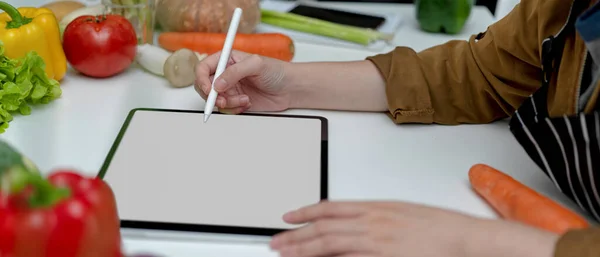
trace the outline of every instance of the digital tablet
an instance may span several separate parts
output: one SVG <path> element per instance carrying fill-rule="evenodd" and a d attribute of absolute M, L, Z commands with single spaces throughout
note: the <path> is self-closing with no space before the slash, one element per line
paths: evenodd
<path fill-rule="evenodd" d="M 130 112 L 109 153 L 98 175 L 109 184 L 115 195 L 122 228 L 168 231 L 202 232 L 226 234 L 268 236 L 299 226 L 285 223 L 281 217 L 286 212 L 327 199 L 327 166 L 328 162 L 327 121 L 324 117 L 249 113 L 234 115 L 213 113 L 208 122 L 204 123 L 202 111 L 167 110 L 163 109 L 135 109 Z"/>

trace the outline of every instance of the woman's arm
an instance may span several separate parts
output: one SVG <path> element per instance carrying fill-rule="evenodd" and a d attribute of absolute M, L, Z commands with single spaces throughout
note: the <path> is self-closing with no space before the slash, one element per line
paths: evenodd
<path fill-rule="evenodd" d="M 554 257 L 555 248 L 560 236 L 549 232 L 515 222 L 494 219 L 492 220 L 482 220 L 477 229 L 477 233 L 471 233 L 472 236 L 467 237 L 465 244 L 465 256 L 474 257 L 507 257 L 511 256 L 544 257 Z"/>
<path fill-rule="evenodd" d="M 354 62 L 334 62 L 312 63 L 289 63 L 285 72 L 286 81 L 289 81 L 292 96 L 290 108 L 347 110 L 354 111 L 368 111 L 383 112 L 387 110 L 385 86 L 383 78 L 373 63 L 366 61 L 358 61 Z"/>

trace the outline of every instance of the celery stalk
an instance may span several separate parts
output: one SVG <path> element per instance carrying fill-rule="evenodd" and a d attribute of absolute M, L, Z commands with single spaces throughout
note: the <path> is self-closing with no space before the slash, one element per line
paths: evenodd
<path fill-rule="evenodd" d="M 139 14 L 137 11 L 138 0 L 121 0 L 121 4 L 123 8 L 123 16 L 129 20 L 132 20 L 133 17 L 137 17 Z"/>
<path fill-rule="evenodd" d="M 115 6 L 120 6 L 121 4 L 119 0 L 112 0 L 113 6 L 110 7 L 111 11 L 112 14 L 123 15 L 122 10 L 122 9 Z"/>
<path fill-rule="evenodd" d="M 380 32 L 375 30 L 339 24 L 326 21 L 290 13 L 286 13 L 262 9 L 261 12 L 261 22 L 275 26 L 325 36 L 331 37 L 364 45 L 367 45 L 374 41 L 381 40 L 390 41 L 393 39 L 393 35 Z"/>
<path fill-rule="evenodd" d="M 265 17 L 260 20 L 264 23 L 280 27 L 308 33 L 320 35 L 339 39 L 356 43 L 363 45 L 369 45 L 373 40 L 371 36 L 363 33 L 358 33 L 346 31 L 337 30 L 308 23 L 301 23 L 288 20 L 283 20 L 269 17 Z"/>
<path fill-rule="evenodd" d="M 271 10 L 261 9 L 261 16 L 265 17 L 271 17 L 281 19 L 289 20 L 304 23 L 312 23 L 316 25 L 327 27 L 342 29 L 365 31 L 369 31 L 374 33 L 383 34 L 379 32 L 372 30 L 351 26 L 330 22 L 318 19 L 300 15 L 291 13 L 280 12 Z"/>
<path fill-rule="evenodd" d="M 152 10 L 148 1 L 155 1 L 153 0 L 111 0 L 114 5 L 115 3 L 115 9 L 113 13 L 121 15 L 131 22 L 135 29 L 138 37 L 138 42 L 140 43 L 145 42 L 144 35 L 151 34 L 147 32 L 147 28 L 152 20 Z"/>

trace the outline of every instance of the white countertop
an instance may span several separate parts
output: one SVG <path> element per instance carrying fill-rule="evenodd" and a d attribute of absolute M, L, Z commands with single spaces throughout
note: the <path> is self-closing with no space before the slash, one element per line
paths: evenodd
<path fill-rule="evenodd" d="M 471 191 L 466 173 L 473 164 L 484 163 L 496 167 L 537 190 L 572 208 L 576 207 L 555 189 L 550 181 L 527 156 L 511 135 L 506 122 L 483 125 L 446 126 L 428 125 L 396 125 L 384 114 L 294 110 L 286 113 L 320 115 L 329 119 L 329 141 L 330 199 L 375 199 L 404 200 L 453 209 L 484 217 L 496 217 L 491 209 Z M 120 75 L 102 80 L 83 77 L 71 71 L 62 83 L 63 97 L 47 105 L 35 108 L 30 116 L 16 116 L 6 133 L 0 136 L 13 144 L 46 170 L 66 165 L 85 170 L 88 175 L 96 175 L 129 110 L 138 107 L 189 109 L 203 109 L 204 102 L 191 87 L 180 89 L 170 88 L 164 80 L 137 69 L 133 68 Z M 329 6 L 358 6 L 370 10 L 397 10 L 405 19 L 395 38 L 394 44 L 412 47 L 419 50 L 453 39 L 466 39 L 471 35 L 482 31 L 494 20 L 488 10 L 477 6 L 462 35 L 451 36 L 420 32 L 414 19 L 412 6 L 392 4 L 328 3 Z M 148 251 L 171 256 L 275 256 L 263 245 L 224 244 L 126 238 L 125 242 L 128 252 Z M 377 52 L 323 46 L 297 42 L 295 62 L 318 61 L 341 61 L 362 59 Z M 390 51 L 392 45 L 380 52 Z"/>

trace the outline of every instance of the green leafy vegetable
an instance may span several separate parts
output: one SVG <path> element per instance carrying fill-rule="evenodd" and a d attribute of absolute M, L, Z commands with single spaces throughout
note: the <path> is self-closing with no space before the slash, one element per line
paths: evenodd
<path fill-rule="evenodd" d="M 48 78 L 44 70 L 45 66 L 44 60 L 34 51 L 27 53 L 27 55 L 19 59 L 10 59 L 4 55 L 5 49 L 3 44 L 0 40 L 0 134 L 5 132 L 13 118 L 12 114 L 17 112 L 23 115 L 31 115 L 31 104 L 46 104 L 55 99 L 60 97 L 62 93 L 59 82 L 53 79 Z"/>

